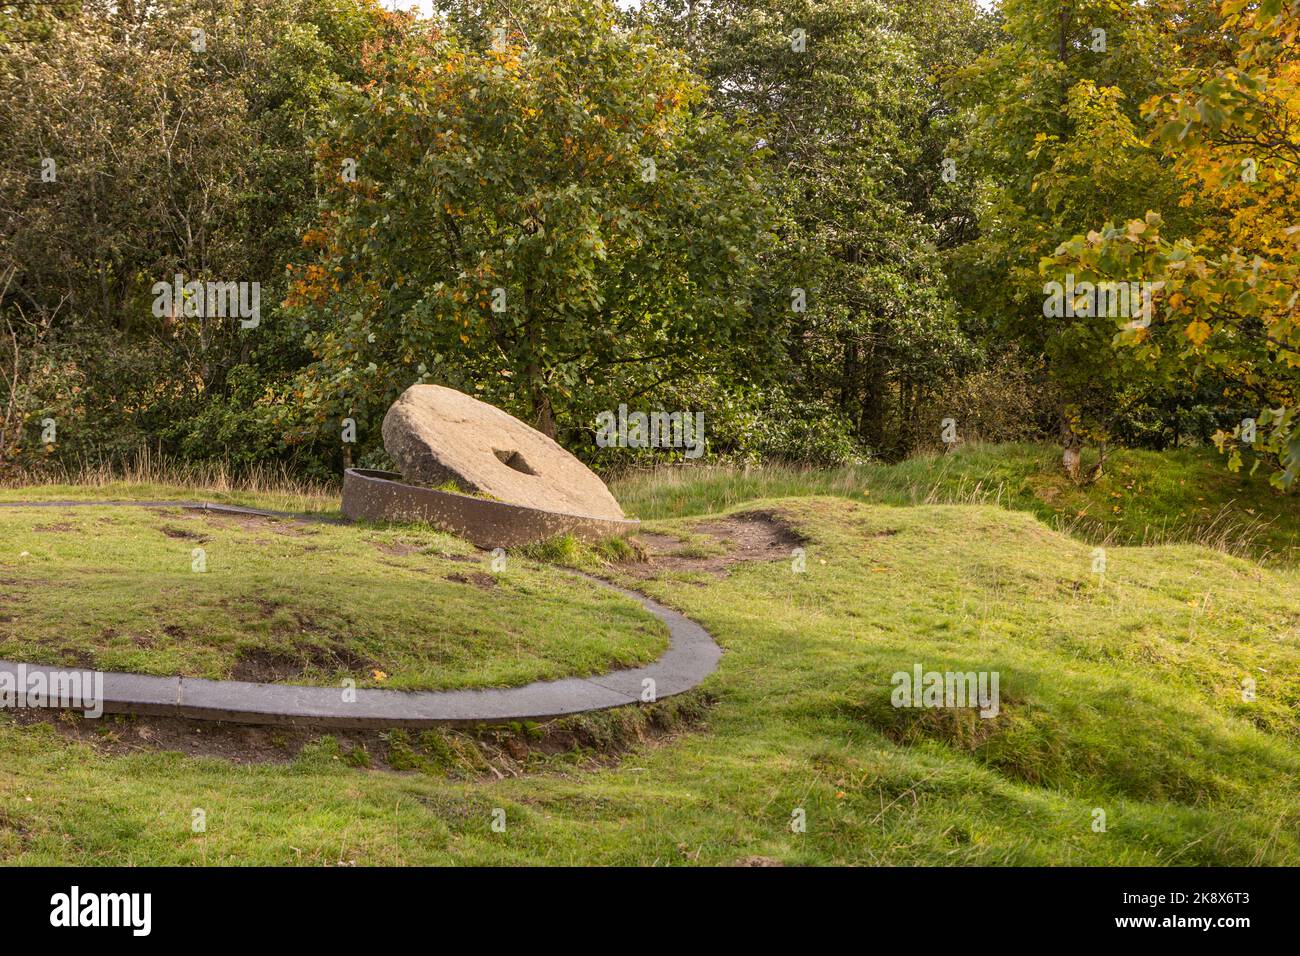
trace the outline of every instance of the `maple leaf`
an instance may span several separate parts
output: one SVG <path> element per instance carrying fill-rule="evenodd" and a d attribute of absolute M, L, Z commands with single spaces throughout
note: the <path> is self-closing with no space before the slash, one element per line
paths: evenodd
<path fill-rule="evenodd" d="M 1188 325 L 1185 331 L 1185 335 L 1195 346 L 1200 347 L 1207 341 L 1211 334 L 1212 330 L 1210 326 L 1202 320 L 1196 319 Z"/>

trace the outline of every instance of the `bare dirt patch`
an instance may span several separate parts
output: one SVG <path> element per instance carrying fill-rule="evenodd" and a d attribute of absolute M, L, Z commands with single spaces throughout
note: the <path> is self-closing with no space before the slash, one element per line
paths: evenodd
<path fill-rule="evenodd" d="M 197 509 L 185 509 L 178 514 L 169 512 L 155 512 L 171 518 L 178 518 L 191 521 L 209 522 L 250 531 L 270 531 L 279 535 L 298 538 L 314 535 L 319 533 L 305 522 L 289 518 Z"/>
<path fill-rule="evenodd" d="M 636 540 L 643 546 L 648 561 L 626 567 L 636 577 L 652 577 L 665 571 L 702 572 L 724 575 L 731 566 L 748 561 L 764 561 L 790 558 L 792 549 L 808 540 L 775 511 L 752 511 L 694 525 L 690 530 L 708 536 L 726 551 L 722 553 L 701 555 L 690 545 L 669 536 L 649 532 L 638 534 Z"/>
<path fill-rule="evenodd" d="M 83 669 L 92 669 L 96 663 L 93 655 L 81 648 L 66 646 L 59 649 L 63 665 Z"/>
<path fill-rule="evenodd" d="M 683 542 L 673 537 L 652 532 L 639 532 L 634 539 L 640 544 L 647 555 L 667 555 L 679 550 L 685 546 Z"/>
<path fill-rule="evenodd" d="M 239 656 L 231 670 L 231 679 L 259 683 L 272 683 L 290 681 L 313 667 L 328 672 L 345 672 L 362 675 L 378 668 L 377 664 L 342 646 L 327 648 L 313 646 L 302 648 L 299 653 L 290 653 L 259 648 L 247 648 L 240 651 Z"/>
<path fill-rule="evenodd" d="M 480 571 L 475 571 L 468 574 L 454 573 L 446 576 L 446 580 L 464 584 L 472 584 L 484 590 L 489 590 L 497 587 L 497 580 L 490 574 Z"/>
<path fill-rule="evenodd" d="M 197 532 L 172 526 L 163 526 L 158 529 L 165 535 L 173 539 L 192 540 L 202 542 L 209 541 L 208 537 Z"/>
<path fill-rule="evenodd" d="M 881 526 L 874 518 L 861 518 L 849 522 L 850 526 L 861 533 L 864 538 L 877 538 L 892 537 L 898 534 L 901 529 Z"/>
<path fill-rule="evenodd" d="M 385 554 L 399 557 L 408 556 L 419 553 L 422 549 L 418 546 L 399 542 L 393 542 L 371 541 L 376 549 Z"/>

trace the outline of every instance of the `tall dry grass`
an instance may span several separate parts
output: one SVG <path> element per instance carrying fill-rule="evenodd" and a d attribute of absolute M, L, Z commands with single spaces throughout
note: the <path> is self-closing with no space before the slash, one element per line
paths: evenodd
<path fill-rule="evenodd" d="M 294 474 L 283 465 L 258 465 L 237 469 L 222 461 L 200 462 L 183 461 L 144 447 L 126 462 L 83 461 L 32 472 L 13 474 L 0 480 L 0 488 L 50 492 L 75 490 L 80 498 L 90 489 L 109 493 L 129 491 L 133 497 L 153 493 L 163 498 L 175 497 L 180 493 L 191 493 L 198 500 L 214 496 L 233 500 L 244 499 L 272 500 L 286 510 L 311 511 L 327 510 L 337 506 L 340 484 L 310 480 Z"/>

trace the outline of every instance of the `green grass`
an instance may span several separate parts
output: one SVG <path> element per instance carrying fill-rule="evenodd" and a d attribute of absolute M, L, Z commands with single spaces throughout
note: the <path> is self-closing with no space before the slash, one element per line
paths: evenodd
<path fill-rule="evenodd" d="M 667 645 L 666 629 L 633 602 L 534 561 L 511 557 L 501 573 L 491 571 L 491 557 L 452 537 L 423 527 L 379 528 L 259 519 L 168 509 L 0 509 L 0 658 L 156 674 L 333 684 L 350 677 L 362 686 L 427 689 L 520 685 L 534 680 L 595 673 L 654 660 Z M 195 548 L 202 551 L 207 571 L 195 572 Z"/>
<path fill-rule="evenodd" d="M 388 738 L 406 774 L 377 769 L 325 736 L 289 765 L 239 766 L 165 752 L 110 756 L 64 739 L 47 723 L 21 727 L 0 716 L 0 858 L 9 863 L 486 864 L 728 864 L 759 856 L 790 864 L 1300 864 L 1300 573 L 1193 544 L 1108 548 L 1105 577 L 1093 573 L 1094 545 L 1052 529 L 1033 513 L 987 505 L 879 505 L 872 495 L 768 498 L 741 505 L 779 511 L 807 537 L 805 573 L 785 559 L 734 566 L 726 575 L 671 573 L 636 585 L 705 624 L 727 652 L 700 692 L 712 700 L 703 726 L 594 768 L 583 752 L 538 759 L 522 777 L 448 769 L 441 743 Z M 897 710 L 889 705 L 891 675 L 919 663 L 929 670 L 998 671 L 1002 711 L 990 721 L 961 710 Z M 710 513 L 718 496 L 759 491 L 740 477 L 717 476 L 671 489 L 647 487 L 635 507 Z M 995 480 L 1009 483 L 1034 456 L 1011 449 Z M 656 521 L 656 531 L 690 537 L 693 518 Z M 923 481 L 927 465 L 908 463 L 892 482 Z M 1202 467 L 1196 458 L 1172 457 L 1172 475 Z M 550 555 L 560 561 L 591 557 L 562 543 Z M 207 832 L 189 831 L 194 807 L 207 811 Z M 790 830 L 795 810 L 806 814 L 806 833 Z M 506 811 L 506 832 L 491 829 L 497 808 Z M 1240 686 L 1254 679 L 1258 699 L 1246 702 Z M 1123 456 L 1118 464 L 1150 466 L 1145 456 Z M 1093 829 L 1097 809 L 1105 812 L 1105 833 Z"/>
<path fill-rule="evenodd" d="M 1037 445 L 969 445 L 949 455 L 917 457 L 897 464 L 873 464 L 829 470 L 787 467 L 667 469 L 629 474 L 613 482 L 611 488 L 630 515 L 649 520 L 715 513 L 757 498 L 829 495 L 882 504 L 987 503 L 1032 513 L 1053 527 L 1089 542 L 1132 545 L 1190 541 L 1273 563 L 1300 563 L 1300 499 L 1274 490 L 1263 477 L 1229 473 L 1214 451 L 1186 450 L 1165 453 L 1120 449 L 1109 454 L 1103 478 L 1091 484 L 1075 484 L 1061 472 L 1059 450 Z M 1096 458 L 1085 455 L 1085 471 Z"/>

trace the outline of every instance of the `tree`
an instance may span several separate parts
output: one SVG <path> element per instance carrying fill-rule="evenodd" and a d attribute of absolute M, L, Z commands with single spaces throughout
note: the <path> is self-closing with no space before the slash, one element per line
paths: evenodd
<path fill-rule="evenodd" d="M 1300 301 L 1300 79 L 1300 1 L 1272 0 L 1250 5 L 1243 0 L 1227 0 L 1221 7 L 1223 35 L 1237 38 L 1231 58 L 1179 70 L 1169 88 L 1147 101 L 1152 143 L 1168 157 L 1181 180 L 1180 206 L 1199 205 L 1206 211 L 1203 227 L 1193 235 L 1162 235 L 1162 218 L 1151 212 L 1141 221 L 1076 237 L 1059 249 L 1052 260 L 1064 267 L 1080 266 L 1101 277 L 1139 272 L 1164 285 L 1161 309 L 1151 327 L 1123 332 L 1116 339 L 1149 368 L 1172 359 L 1187 380 L 1215 375 L 1228 382 L 1224 399 L 1235 404 L 1253 403 L 1260 412 L 1215 435 L 1220 447 L 1230 449 L 1232 468 L 1240 467 L 1245 454 L 1274 462 L 1273 483 L 1290 488 L 1300 474 Z"/>
<path fill-rule="evenodd" d="M 596 411 L 686 376 L 757 366 L 774 336 L 757 264 L 767 240 L 767 211 L 750 134 L 704 109 L 704 89 L 681 60 L 644 29 L 621 27 L 611 2 L 576 0 L 525 12 L 424 23 L 373 52 L 366 81 L 337 102 L 331 133 L 319 145 L 323 198 L 318 224 L 304 238 L 314 257 L 295 270 L 290 302 L 308 324 L 315 362 L 301 375 L 288 402 L 298 408 L 304 436 L 320 434 L 341 417 L 354 417 L 374 448 L 378 421 L 397 394 L 414 382 L 441 382 L 526 413 L 543 432 L 590 427 Z"/>
<path fill-rule="evenodd" d="M 788 392 L 794 404 L 807 408 L 834 407 L 852 436 L 878 452 L 897 456 L 907 452 L 914 409 L 972 358 L 943 274 L 940 247 L 959 240 L 969 218 L 959 189 L 941 181 L 941 167 L 950 111 L 932 75 L 951 59 L 964 57 L 978 34 L 968 25 L 976 19 L 973 2 L 920 3 L 924 11 L 955 14 L 946 19 L 926 18 L 923 11 L 870 0 L 776 0 L 717 0 L 706 3 L 657 3 L 647 9 L 659 29 L 687 48 L 711 85 L 714 103 L 727 113 L 760 123 L 781 216 L 781 258 L 769 266 L 769 275 L 783 288 L 792 326 L 787 341 Z"/>
<path fill-rule="evenodd" d="M 1083 441 L 1106 443 L 1120 425 L 1159 397 L 1158 381 L 1140 373 L 1132 356 L 1111 346 L 1114 329 L 1090 314 L 1044 314 L 1045 282 L 1066 282 L 1065 273 L 1040 273 L 1040 265 L 1064 240 L 1099 223 L 1140 217 L 1149 209 L 1170 208 L 1170 228 L 1189 229 L 1196 210 L 1177 206 L 1178 180 L 1144 138 L 1139 105 L 1157 88 L 1166 71 L 1162 53 L 1170 30 L 1163 7 L 1129 0 L 1006 0 L 1001 9 L 1006 39 L 953 79 L 951 87 L 969 112 L 962 165 L 983 179 L 979 238 L 954 255 L 954 277 L 962 296 L 981 312 L 1000 335 L 1044 356 L 1065 401 L 1059 413 L 1064 468 L 1077 477 Z"/>
<path fill-rule="evenodd" d="M 151 287 L 180 273 L 188 279 L 258 282 L 268 306 L 284 291 L 284 266 L 312 204 L 311 159 L 305 144 L 335 83 L 356 73 L 362 45 L 393 19 L 370 0 L 261 0 L 255 4 L 190 0 L 143 4 L 90 1 L 25 11 L 22 40 L 0 47 L 0 274 L 12 278 L 0 302 L 0 331 L 15 330 L 5 354 L 20 350 L 32 384 L 22 392 L 20 420 L 58 419 L 61 452 L 112 459 L 153 441 L 198 457 L 267 455 L 276 439 L 252 434 L 251 407 L 265 381 L 291 363 L 297 344 L 286 326 L 269 318 L 251 333 L 232 321 L 153 314 Z M 0 407 L 9 407 L 16 391 L 0 384 Z"/>

